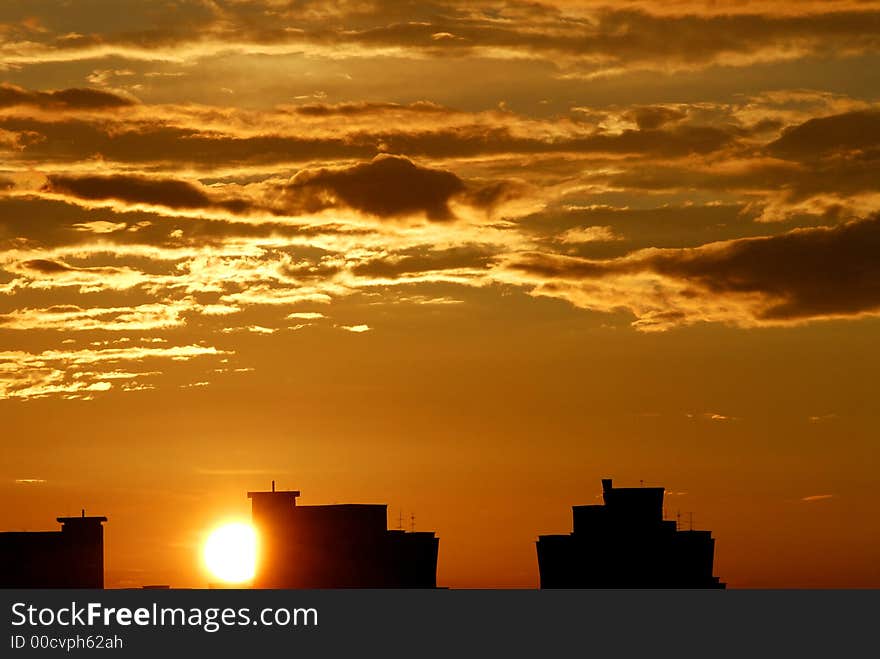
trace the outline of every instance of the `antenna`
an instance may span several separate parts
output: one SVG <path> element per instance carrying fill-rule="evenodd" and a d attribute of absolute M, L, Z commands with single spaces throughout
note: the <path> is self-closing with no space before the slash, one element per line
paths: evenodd
<path fill-rule="evenodd" d="M 414 532 L 415 530 L 415 515 L 411 513 L 411 532 Z"/>
<path fill-rule="evenodd" d="M 82 518 L 85 518 L 85 508 L 81 509 L 81 514 Z"/>
<path fill-rule="evenodd" d="M 273 479 L 271 483 L 271 490 L 274 494 L 275 490 L 275 480 Z"/>
<path fill-rule="evenodd" d="M 680 510 L 676 510 L 676 531 L 680 530 L 681 514 Z"/>
<path fill-rule="evenodd" d="M 689 512 L 689 522 L 690 530 L 693 531 L 693 512 Z"/>

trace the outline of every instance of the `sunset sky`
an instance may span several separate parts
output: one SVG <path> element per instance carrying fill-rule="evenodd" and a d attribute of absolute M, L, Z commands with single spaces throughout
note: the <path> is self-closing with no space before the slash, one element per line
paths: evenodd
<path fill-rule="evenodd" d="M 390 522 L 440 535 L 439 584 L 452 587 L 537 586 L 536 535 L 570 532 L 571 504 L 598 503 L 603 476 L 620 485 L 666 485 L 668 514 L 711 530 L 716 538 L 716 574 L 733 587 L 880 587 L 880 404 L 880 1 L 501 0 L 3 0 L 0 11 L 0 530 L 56 529 L 55 516 L 80 512 L 106 515 L 107 586 L 204 586 L 197 547 L 218 521 L 249 516 L 248 489 L 301 489 L 301 503 L 388 502 Z"/>

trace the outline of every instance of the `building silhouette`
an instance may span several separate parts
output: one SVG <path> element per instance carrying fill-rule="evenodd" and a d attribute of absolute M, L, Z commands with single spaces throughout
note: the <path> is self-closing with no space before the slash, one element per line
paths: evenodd
<path fill-rule="evenodd" d="M 296 505 L 300 491 L 275 491 L 273 482 L 272 491 L 247 492 L 252 504 L 252 522 L 258 531 L 260 547 L 257 569 L 253 584 L 256 588 L 435 588 L 439 541 L 434 532 L 409 532 L 387 529 L 387 506 L 383 504 Z"/>
<path fill-rule="evenodd" d="M 58 517 L 61 531 L 31 532 L 0 532 L 0 588 L 104 588 L 103 522 L 107 521 L 106 517 L 86 517 L 84 510 L 81 517 Z"/>
<path fill-rule="evenodd" d="M 573 506 L 573 532 L 567 535 L 541 535 L 536 543 L 540 575 L 540 588 L 725 588 L 713 574 L 714 540 L 709 531 L 679 530 L 677 522 L 663 519 L 664 487 L 614 488 L 610 478 L 602 481 L 604 505 Z"/>

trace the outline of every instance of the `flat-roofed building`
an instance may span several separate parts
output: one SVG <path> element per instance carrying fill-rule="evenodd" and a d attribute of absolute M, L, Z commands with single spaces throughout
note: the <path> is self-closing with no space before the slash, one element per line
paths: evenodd
<path fill-rule="evenodd" d="M 380 504 L 296 505 L 300 491 L 276 491 L 247 492 L 252 504 L 252 521 L 259 534 L 259 557 L 253 585 L 259 588 L 435 588 L 439 541 L 434 532 L 409 532 L 387 529 L 387 505 Z"/>
<path fill-rule="evenodd" d="M 709 531 L 679 530 L 677 522 L 663 519 L 664 487 L 615 488 L 609 478 L 602 481 L 604 505 L 573 506 L 573 531 L 566 535 L 543 535 L 536 541 L 541 588 L 725 588 L 713 575 L 714 539 Z"/>
<path fill-rule="evenodd" d="M 107 521 L 106 517 L 86 517 L 84 511 L 81 517 L 60 517 L 56 519 L 61 525 L 60 531 L 24 532 L 0 532 L 0 588 L 104 588 L 103 523 Z"/>

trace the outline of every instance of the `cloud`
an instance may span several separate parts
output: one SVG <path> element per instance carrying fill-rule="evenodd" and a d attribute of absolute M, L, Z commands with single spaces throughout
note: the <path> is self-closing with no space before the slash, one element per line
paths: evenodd
<path fill-rule="evenodd" d="M 688 419 L 695 420 L 700 418 L 711 421 L 722 422 L 735 421 L 739 418 L 716 413 L 710 412 L 705 412 L 701 414 L 689 413 L 685 415 Z"/>
<path fill-rule="evenodd" d="M 23 400 L 59 396 L 69 399 L 91 400 L 95 394 L 111 390 L 115 386 L 111 381 L 116 370 L 114 366 L 122 362 L 132 365 L 162 359 L 180 362 L 206 356 L 219 356 L 229 353 L 210 346 L 194 345 L 181 345 L 157 348 L 139 347 L 69 350 L 48 350 L 37 353 L 22 351 L 10 351 L 0 352 L 0 399 L 16 399 Z M 133 391 L 148 387 L 136 382 L 120 387 L 124 391 Z M 138 377 L 154 375 L 154 371 L 141 373 Z M 104 377 L 105 369 L 110 372 L 110 378 Z"/>
<path fill-rule="evenodd" d="M 240 213 L 247 209 L 248 203 L 243 200 L 230 200 L 214 199 L 201 185 L 181 180 L 125 175 L 99 176 L 81 176 L 49 175 L 44 191 L 91 201 L 115 200 L 135 205 L 162 206 L 173 209 L 191 210 L 206 209 L 221 209 L 234 213 Z"/>
<path fill-rule="evenodd" d="M 452 111 L 436 103 L 428 101 L 417 101 L 410 104 L 365 102 L 325 103 L 315 103 L 298 105 L 288 108 L 290 112 L 311 117 L 344 117 L 348 118 L 358 116 L 391 113 L 412 113 L 434 115 L 441 114 L 450 114 Z"/>
<path fill-rule="evenodd" d="M 93 221 L 91 222 L 87 222 L 72 224 L 73 228 L 79 231 L 83 231 L 98 234 L 105 234 L 125 230 L 127 227 L 126 223 L 115 223 L 107 221 Z"/>
<path fill-rule="evenodd" d="M 556 237 L 555 240 L 564 244 L 575 244 L 595 242 L 605 242 L 622 240 L 621 236 L 617 234 L 611 226 L 588 226 L 586 227 L 575 227 L 567 230 Z"/>
<path fill-rule="evenodd" d="M 112 110 L 122 107 L 134 105 L 135 101 L 107 91 L 85 88 L 74 88 L 48 92 L 36 91 L 29 90 L 6 83 L 0 83 L 0 108 L 7 108 L 17 106 L 32 106 L 44 109 L 59 110 Z"/>
<path fill-rule="evenodd" d="M 189 311 L 197 311 L 199 307 L 187 300 L 162 303 L 150 303 L 134 306 L 82 308 L 76 305 L 56 305 L 45 308 L 22 308 L 0 315 L 0 329 L 31 330 L 84 331 L 94 330 L 117 331 L 141 331 L 163 329 L 181 326 L 186 322 L 183 314 Z"/>
<path fill-rule="evenodd" d="M 375 104 L 361 107 L 359 113 L 342 121 L 332 114 L 341 106 L 327 106 L 327 114 L 304 114 L 284 108 L 252 113 L 237 109 L 194 108 L 187 106 L 137 106 L 115 114 L 112 121 L 89 112 L 59 116 L 21 112 L 0 114 L 0 129 L 5 132 L 21 163 L 93 161 L 97 155 L 103 162 L 134 163 L 172 168 L 195 166 L 204 170 L 318 162 L 363 161 L 390 154 L 422 159 L 464 158 L 485 155 L 520 154 L 650 154 L 669 157 L 711 153 L 731 146 L 746 133 L 745 129 L 698 111 L 684 121 L 634 125 L 630 109 L 594 122 L 573 116 L 530 118 L 507 111 L 457 112 L 433 105 L 430 112 L 416 110 L 413 105 L 393 108 Z M 336 183 L 353 183 L 358 174 L 378 176 L 383 168 L 375 166 L 372 172 L 352 172 L 344 179 L 334 175 L 336 166 L 324 173 Z M 425 178 L 424 172 L 409 172 L 395 162 L 383 164 L 386 170 L 398 165 L 395 175 Z M 433 186 L 444 184 L 459 189 L 454 180 L 434 177 Z M 167 192 L 192 198 L 192 189 Z M 668 111 L 687 113 L 686 107 Z M 602 117 L 610 111 L 597 111 Z"/>
<path fill-rule="evenodd" d="M 351 272 L 357 276 L 388 280 L 412 274 L 435 273 L 446 271 L 477 272 L 486 271 L 498 254 L 498 248 L 492 246 L 463 244 L 458 246 L 442 249 L 435 246 L 425 245 L 380 253 L 374 258 L 365 258 L 351 267 Z"/>
<path fill-rule="evenodd" d="M 452 0 L 417 3 L 381 2 L 271 3 L 243 1 L 206 3 L 193 0 L 176 2 L 173 19 L 150 12 L 148 5 L 110 23 L 103 18 L 101 9 L 73 15 L 64 3 L 54 3 L 38 14 L 51 28 L 30 30 L 20 24 L 24 16 L 14 18 L 16 39 L 8 39 L 3 51 L 6 66 L 22 67 L 34 64 L 106 58 L 184 63 L 225 54 L 275 56 L 303 52 L 312 57 L 357 58 L 388 55 L 412 59 L 459 57 L 536 60 L 557 66 L 571 75 L 607 75 L 632 69 L 669 70 L 696 69 L 720 63 L 732 66 L 797 59 L 832 53 L 844 56 L 876 51 L 877 4 L 873 2 L 835 2 L 832 10 L 827 3 L 631 2 L 621 7 L 604 2 L 499 3 L 489 0 L 462 3 Z M 80 32 L 70 33 L 72 25 L 81 25 Z"/>
<path fill-rule="evenodd" d="M 803 497 L 800 501 L 811 503 L 809 502 L 814 502 L 826 500 L 833 498 L 836 495 L 830 494 L 821 494 L 819 495 L 812 495 Z"/>
<path fill-rule="evenodd" d="M 286 333 L 319 324 L 354 333 L 367 332 L 397 305 L 419 305 L 424 317 L 460 317 L 473 304 L 495 305 L 515 291 L 559 298 L 587 310 L 630 313 L 638 331 L 666 330 L 703 321 L 748 328 L 880 314 L 878 239 L 880 132 L 876 99 L 802 88 L 834 76 L 845 56 L 867 71 L 880 52 L 880 3 L 734 0 L 609 3 L 605 0 L 518 2 L 431 0 L 427 2 L 175 0 L 172 10 L 157 12 L 154 3 L 132 3 L 121 13 L 112 0 L 94 0 L 86 8 L 55 0 L 45 3 L 10 3 L 0 11 L 0 67 L 32 87 L 0 86 L 0 333 L 28 351 L 0 353 L 0 398 L 89 397 L 161 386 L 206 386 L 208 378 L 191 364 L 185 379 L 173 379 L 155 365 L 198 359 L 217 361 L 221 353 L 137 353 L 182 342 L 201 349 L 214 342 L 284 342 Z M 732 422 L 735 417 L 697 410 L 691 418 L 706 424 Z M 276 71 L 301 71 L 290 84 L 278 84 Z M 242 371 L 230 364 L 211 364 L 216 374 Z M 865 78 L 857 76 L 843 85 L 854 95 Z M 800 60 L 811 66 L 773 65 Z"/>
<path fill-rule="evenodd" d="M 246 331 L 247 332 L 261 334 L 272 334 L 276 332 L 277 328 L 271 328 L 255 325 L 248 325 L 250 326 L 238 327 L 233 327 L 225 328 L 221 330 L 224 333 L 230 333 Z"/>
<path fill-rule="evenodd" d="M 48 290 L 65 287 L 78 287 L 80 292 L 93 292 L 103 290 L 125 290 L 158 279 L 127 266 L 116 267 L 108 266 L 74 266 L 60 260 L 50 259 L 28 259 L 5 265 L 5 270 L 21 276 L 9 283 L 8 293 L 13 293 L 19 289 Z"/>
<path fill-rule="evenodd" d="M 247 186 L 215 186 L 210 188 L 191 181 L 135 175 L 75 176 L 51 174 L 40 191 L 91 202 L 117 201 L 132 206 L 164 207 L 176 211 L 220 211 L 235 215 L 258 213 L 271 216 L 290 216 L 313 215 L 336 209 L 348 209 L 366 216 L 383 219 L 423 216 L 429 221 L 442 222 L 457 219 L 450 204 L 454 203 L 488 214 L 508 202 L 516 200 L 524 191 L 522 184 L 509 181 L 465 181 L 451 171 L 421 166 L 403 156 L 379 155 L 370 161 L 342 167 L 303 169 L 283 184 L 271 181 Z"/>
<path fill-rule="evenodd" d="M 880 110 L 866 110 L 814 118 L 784 130 L 780 137 L 768 145 L 768 149 L 772 154 L 788 158 L 814 158 L 818 155 L 830 153 L 857 150 L 862 151 L 880 146 Z"/>
<path fill-rule="evenodd" d="M 627 309 L 636 316 L 634 326 L 642 330 L 661 330 L 702 321 L 749 326 L 786 325 L 821 319 L 851 317 L 880 313 L 880 217 L 828 227 L 798 229 L 772 236 L 724 241 L 687 249 L 647 249 L 604 261 L 537 253 L 509 259 L 505 268 L 516 275 L 510 280 L 533 284 L 533 294 L 560 297 L 578 306 L 604 311 Z"/>
<path fill-rule="evenodd" d="M 282 207 L 316 213 L 332 208 L 345 207 L 379 218 L 388 218 L 422 215 L 431 221 L 441 222 L 456 219 L 449 203 L 458 199 L 471 206 L 488 212 L 504 201 L 517 196 L 516 188 L 507 182 L 475 183 L 468 184 L 452 172 L 420 166 L 404 156 L 380 155 L 371 161 L 343 168 L 303 170 L 278 190 L 283 198 Z"/>
<path fill-rule="evenodd" d="M 687 117 L 687 111 L 681 107 L 659 106 L 642 106 L 634 108 L 625 115 L 627 118 L 631 118 L 637 125 L 640 130 L 655 130 L 664 126 L 681 120 Z"/>
<path fill-rule="evenodd" d="M 133 270 L 114 267 L 79 267 L 70 265 L 61 261 L 48 259 L 32 259 L 23 261 L 17 264 L 18 269 L 23 272 L 27 272 L 52 277 L 62 277 L 73 274 L 94 274 L 103 276 L 114 275 L 126 272 L 133 273 Z"/>
<path fill-rule="evenodd" d="M 284 197 L 294 205 L 314 213 L 330 207 L 341 205 L 379 217 L 392 217 L 422 213 L 431 221 L 445 221 L 454 218 L 449 203 L 451 198 L 465 191 L 465 186 L 462 180 L 450 172 L 421 167 L 406 158 L 391 156 L 379 156 L 371 162 L 359 164 L 349 168 L 309 170 L 297 174 L 283 190 Z"/>

